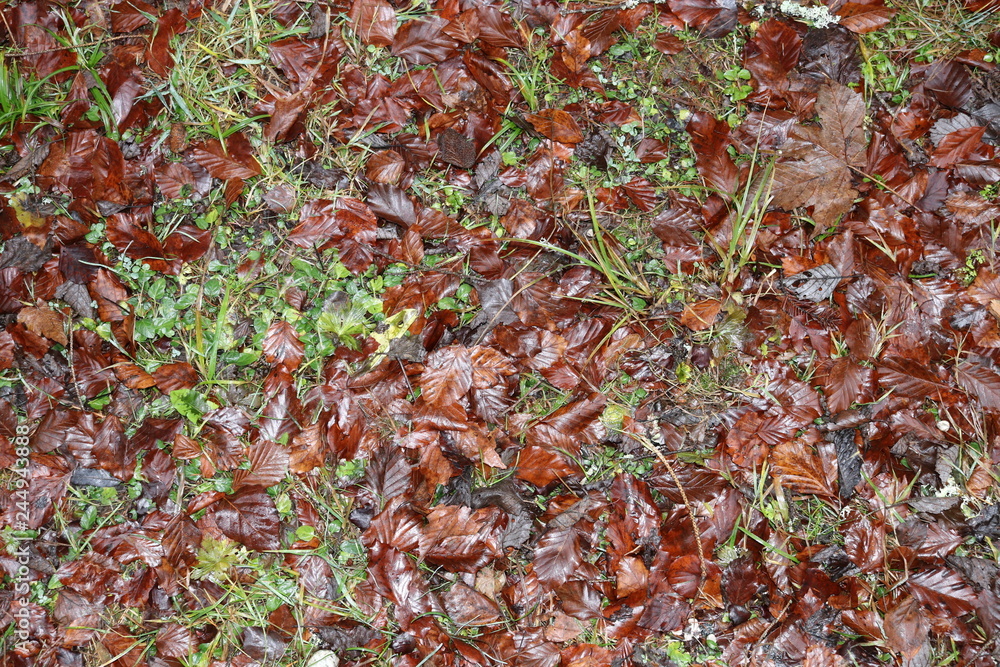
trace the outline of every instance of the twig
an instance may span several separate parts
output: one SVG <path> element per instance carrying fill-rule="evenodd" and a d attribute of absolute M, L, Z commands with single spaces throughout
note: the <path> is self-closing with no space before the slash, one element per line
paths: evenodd
<path fill-rule="evenodd" d="M 572 9 L 564 8 L 560 10 L 560 13 L 564 15 L 582 13 L 593 13 L 611 10 L 623 10 L 629 8 L 632 3 L 626 1 L 619 3 L 612 3 L 605 5 L 592 6 Z"/>
<path fill-rule="evenodd" d="M 693 510 L 684 487 L 671 463 L 661 451 L 646 437 L 635 433 L 629 433 L 625 435 L 638 441 L 664 465 L 674 482 L 680 494 L 684 505 L 687 510 L 696 541 L 701 578 L 699 585 L 699 593 L 704 585 L 708 578 L 707 571 L 707 563 L 702 542 L 702 534 L 697 524 Z"/>
<path fill-rule="evenodd" d="M 79 44 L 56 47 L 34 51 L 18 52 L 9 52 L 4 55 L 13 58 L 21 58 L 68 50 L 86 48 L 99 45 L 106 42 L 110 42 L 121 41 L 132 38 L 140 37 L 143 35 L 129 34 L 115 36 L 105 37 L 89 42 Z"/>

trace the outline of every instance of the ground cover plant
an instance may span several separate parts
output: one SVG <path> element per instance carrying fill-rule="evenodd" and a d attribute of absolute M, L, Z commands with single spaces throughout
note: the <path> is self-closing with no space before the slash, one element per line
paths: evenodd
<path fill-rule="evenodd" d="M 22 1 L 0 7 L 0 567 L 0 654 L 9 666 L 490 665 L 995 665 L 1000 657 L 1000 509 L 997 476 L 1000 459 L 1000 163 L 1000 7 L 992 0 L 562 2 L 555 0 L 126 0 Z"/>

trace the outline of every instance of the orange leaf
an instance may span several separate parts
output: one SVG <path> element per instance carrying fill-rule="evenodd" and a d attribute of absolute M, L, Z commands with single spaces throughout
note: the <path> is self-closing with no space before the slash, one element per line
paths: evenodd
<path fill-rule="evenodd" d="M 693 331 L 701 331 L 707 329 L 712 326 L 721 308 L 721 302 L 716 299 L 709 299 L 697 303 L 686 306 L 680 318 L 680 323 Z"/>
<path fill-rule="evenodd" d="M 539 134 L 549 139 L 562 143 L 578 143 L 583 141 L 583 135 L 578 125 L 569 113 L 558 109 L 545 109 L 536 114 L 527 114 L 525 118 Z"/>

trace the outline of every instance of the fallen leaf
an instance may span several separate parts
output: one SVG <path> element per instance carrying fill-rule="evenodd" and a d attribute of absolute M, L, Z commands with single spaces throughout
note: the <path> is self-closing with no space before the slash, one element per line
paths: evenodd
<path fill-rule="evenodd" d="M 864 151 L 867 145 L 863 129 L 866 107 L 861 95 L 838 83 L 828 81 L 820 86 L 816 104 L 820 127 L 800 125 L 793 128 L 783 146 L 773 172 L 773 182 L 760 185 L 773 196 L 773 204 L 786 210 L 809 206 L 814 207 L 815 234 L 819 234 L 831 226 L 851 208 L 859 192 L 852 187 L 853 169 L 863 167 L 865 163 Z"/>
<path fill-rule="evenodd" d="M 46 304 L 41 303 L 36 307 L 31 306 L 20 309 L 17 316 L 17 321 L 25 325 L 28 330 L 66 347 L 69 341 L 65 331 L 65 317 L 60 313 L 52 309 Z"/>

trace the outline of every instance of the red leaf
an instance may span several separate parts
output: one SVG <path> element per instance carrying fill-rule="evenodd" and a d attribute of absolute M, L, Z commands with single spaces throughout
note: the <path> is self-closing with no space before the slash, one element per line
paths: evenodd
<path fill-rule="evenodd" d="M 693 115 L 687 126 L 687 130 L 691 137 L 691 144 L 696 156 L 698 170 L 708 186 L 725 195 L 735 192 L 738 181 L 738 171 L 726 149 L 731 143 L 728 123 L 718 120 L 709 114 L 698 112 Z"/>
<path fill-rule="evenodd" d="M 905 358 L 885 357 L 877 370 L 879 381 L 882 386 L 893 390 L 897 394 L 904 397 L 922 399 L 930 397 L 935 400 L 953 396 L 953 388 L 951 384 L 941 379 L 932 369 Z"/>
<path fill-rule="evenodd" d="M 163 249 L 166 256 L 179 259 L 184 262 L 192 262 L 201 258 L 207 251 L 210 245 L 212 237 L 209 230 L 202 230 L 192 225 L 181 225 L 164 240 Z"/>
<path fill-rule="evenodd" d="M 125 253 L 129 257 L 148 265 L 153 271 L 168 272 L 171 268 L 171 264 L 165 261 L 163 249 L 161 244 L 157 237 L 144 228 L 143 219 L 151 215 L 150 209 L 146 208 L 134 214 L 117 213 L 107 218 L 107 226 L 106 231 L 108 240 L 121 252 Z"/>
<path fill-rule="evenodd" d="M 378 183 L 370 187 L 366 200 L 367 205 L 376 216 L 393 223 L 406 227 L 416 223 L 416 209 L 404 190 L 393 185 Z"/>
<path fill-rule="evenodd" d="M 677 37 L 672 32 L 663 31 L 658 34 L 653 44 L 654 48 L 668 56 L 677 54 L 683 51 L 686 47 L 685 43 Z"/>
<path fill-rule="evenodd" d="M 52 309 L 43 302 L 37 307 L 25 307 L 18 312 L 17 321 L 24 324 L 28 331 L 45 337 L 52 341 L 64 346 L 69 343 L 65 330 L 65 323 L 66 319 L 64 315 Z"/>
<path fill-rule="evenodd" d="M 191 653 L 195 646 L 191 632 L 183 625 L 176 623 L 168 623 L 160 628 L 156 637 L 156 646 L 157 654 L 166 658 L 185 658 Z"/>
<path fill-rule="evenodd" d="M 269 440 L 261 440 L 250 448 L 250 470 L 235 470 L 232 487 L 235 492 L 244 487 L 256 486 L 267 488 L 276 484 L 283 480 L 289 468 L 289 448 Z"/>
<path fill-rule="evenodd" d="M 506 514 L 496 506 L 472 511 L 469 507 L 450 505 L 439 505 L 431 510 L 427 517 L 428 522 L 421 534 L 418 552 L 426 561 L 440 565 L 449 571 L 475 572 L 499 556 L 502 551 L 498 539 L 507 520 Z"/>
<path fill-rule="evenodd" d="M 824 381 L 824 390 L 827 400 L 828 411 L 832 414 L 836 414 L 851 407 L 853 403 L 859 399 L 871 376 L 871 369 L 861 367 L 851 357 L 841 357 L 835 361 Z"/>
<path fill-rule="evenodd" d="M 178 362 L 170 364 L 163 364 L 153 372 L 152 376 L 157 387 L 165 394 L 178 389 L 190 389 L 199 383 L 198 375 L 194 368 L 187 362 Z"/>
<path fill-rule="evenodd" d="M 498 605 L 474 589 L 458 581 L 449 592 L 444 594 L 443 599 L 444 604 L 450 618 L 456 623 L 463 626 L 489 625 L 501 620 L 501 614 Z"/>
<path fill-rule="evenodd" d="M 956 378 L 959 384 L 970 393 L 970 396 L 974 397 L 983 408 L 993 410 L 1000 410 L 1000 375 L 994 369 L 967 359 L 956 368 Z"/>
<path fill-rule="evenodd" d="M 916 664 L 917 656 L 926 651 L 929 659 L 930 646 L 928 641 L 929 623 L 924 616 L 919 604 L 914 597 L 906 597 L 897 605 L 886 614 L 884 624 L 886 640 L 889 647 L 902 655 L 905 664 Z"/>
<path fill-rule="evenodd" d="M 702 331 L 711 327 L 714 323 L 722 305 L 720 301 L 716 299 L 710 299 L 699 302 L 686 305 L 682 314 L 679 319 L 680 323 L 693 331 Z"/>
<path fill-rule="evenodd" d="M 186 25 L 186 20 L 182 12 L 177 8 L 171 8 L 158 19 L 156 24 L 153 38 L 149 45 L 145 59 L 149 67 L 157 74 L 162 77 L 168 77 L 174 65 L 174 60 L 170 43 L 173 37 L 183 31 Z"/>
<path fill-rule="evenodd" d="M 534 570 L 539 580 L 552 586 L 556 586 L 566 581 L 576 572 L 583 560 L 583 538 L 575 523 L 565 525 L 556 525 L 550 528 L 539 539 L 535 547 Z"/>
<path fill-rule="evenodd" d="M 412 483 L 413 471 L 399 447 L 389 447 L 380 448 L 373 456 L 365 472 L 365 484 L 385 501 L 397 496 L 401 496 L 409 490 Z"/>
<path fill-rule="evenodd" d="M 576 464 L 560 453 L 540 446 L 530 446 L 521 451 L 518 461 L 516 476 L 542 489 L 557 481 L 564 480 L 578 480 L 582 478 L 582 471 Z"/>
<path fill-rule="evenodd" d="M 980 126 L 973 126 L 954 131 L 946 135 L 938 144 L 928 164 L 940 168 L 946 168 L 964 160 L 977 151 L 982 144 L 982 138 L 987 128 Z"/>
<path fill-rule="evenodd" d="M 783 486 L 797 493 L 811 494 L 831 498 L 837 494 L 829 473 L 836 475 L 835 471 L 826 471 L 819 457 L 812 453 L 810 445 L 801 440 L 792 440 L 775 446 L 770 455 L 773 473 Z"/>
<path fill-rule="evenodd" d="M 260 166 L 252 156 L 248 143 L 241 133 L 237 133 L 228 137 L 226 149 L 217 139 L 211 139 L 200 146 L 193 147 L 190 152 L 195 161 L 207 170 L 212 177 L 222 180 L 237 179 L 248 179 L 261 174 Z M 237 147 L 244 150 L 236 151 Z"/>
<path fill-rule="evenodd" d="M 431 405 L 444 406 L 456 404 L 472 387 L 472 364 L 468 349 L 455 345 L 436 351 L 429 356 L 425 364 L 425 368 L 419 380 L 419 385 L 422 389 L 421 398 Z"/>

